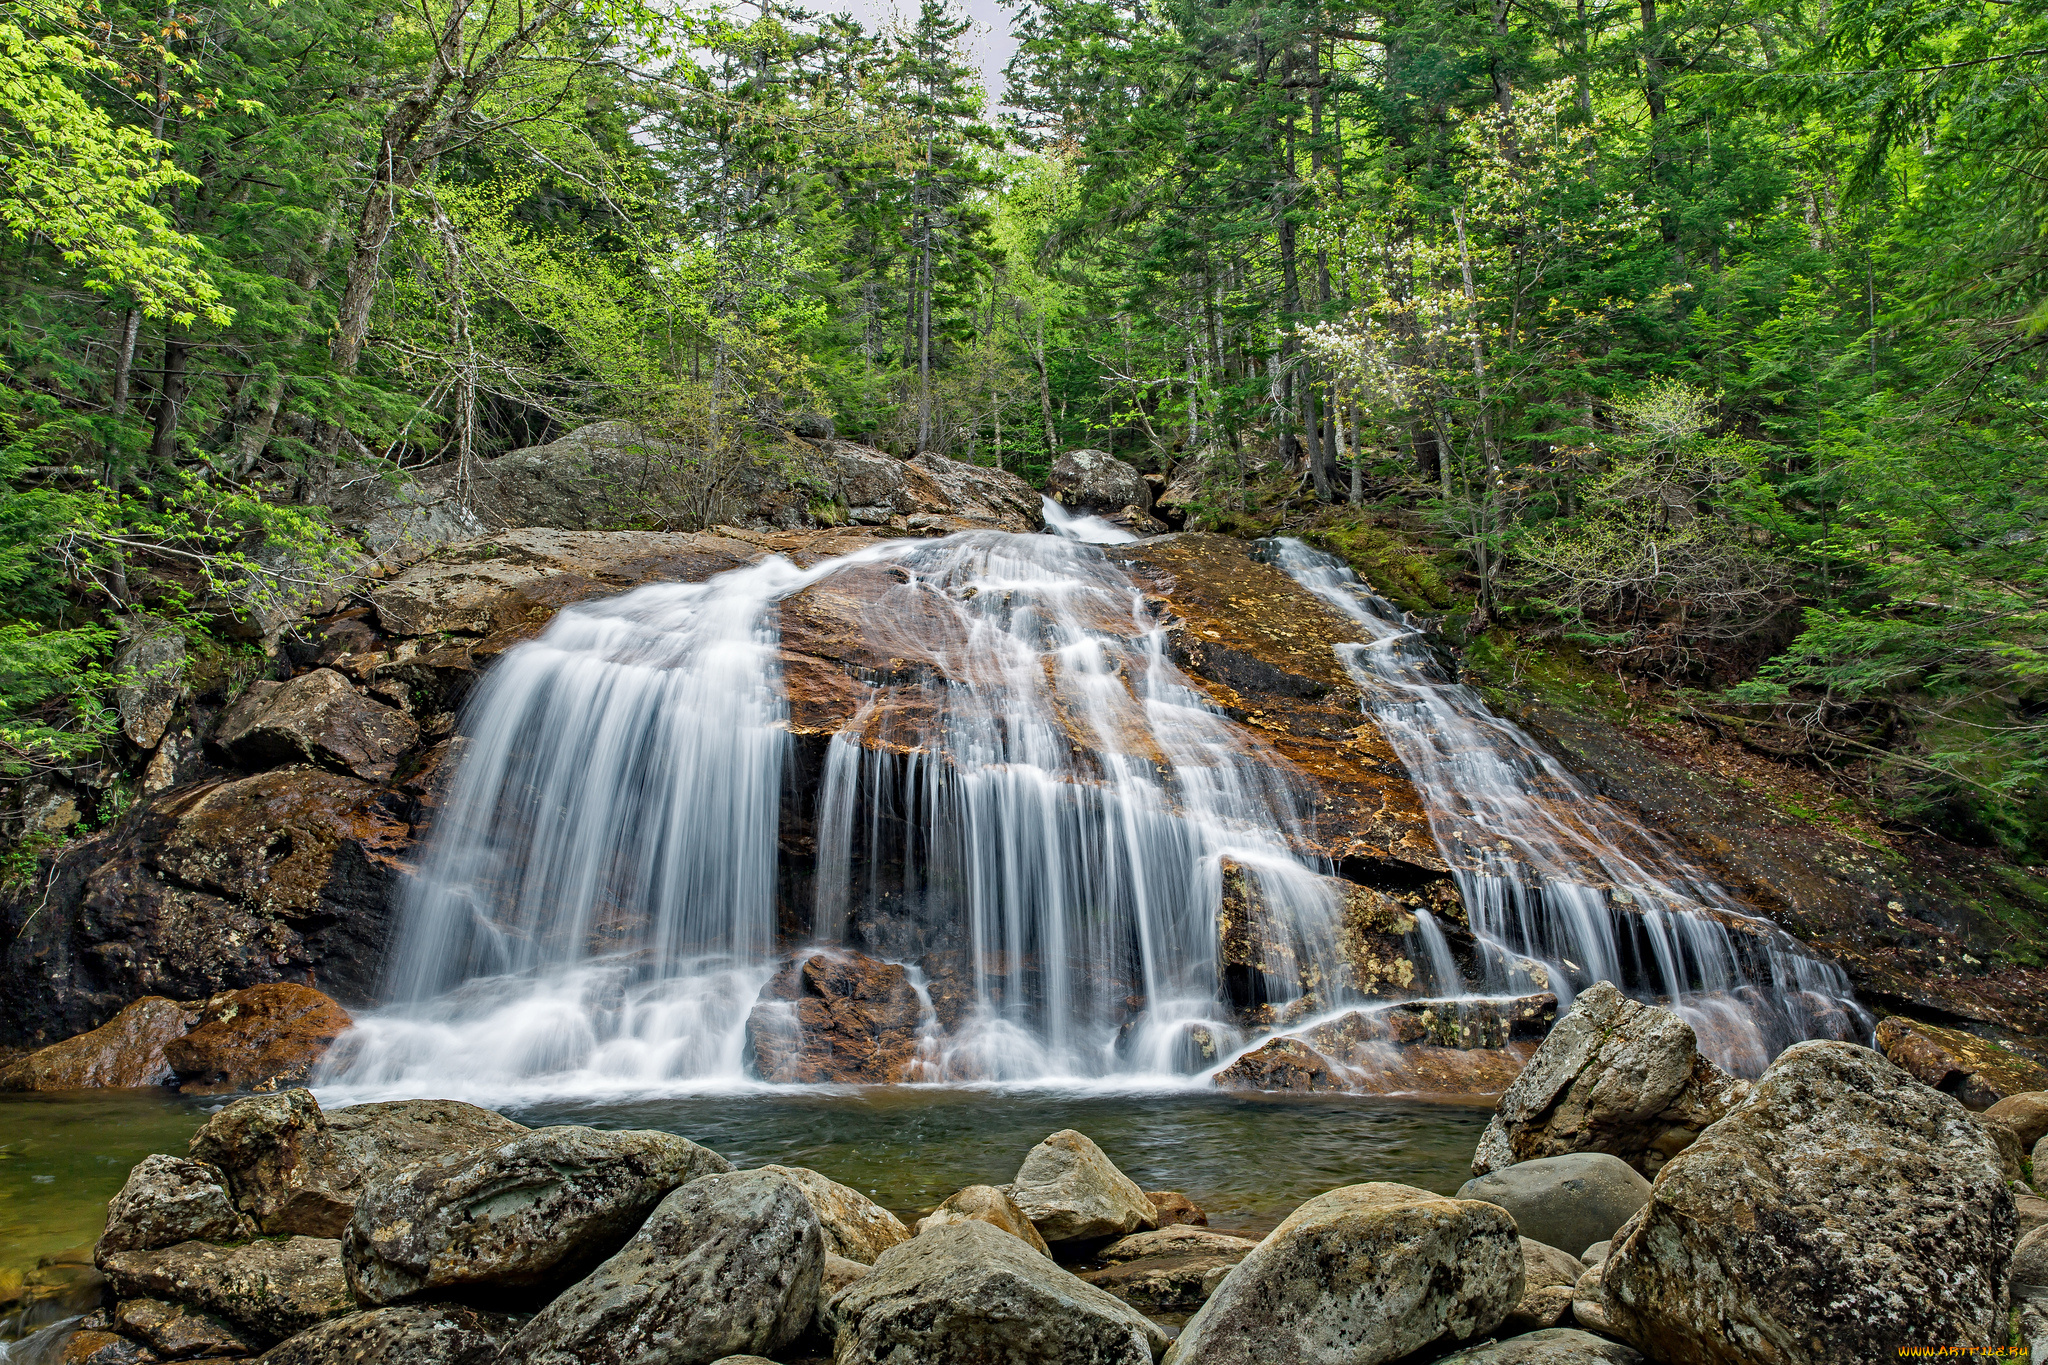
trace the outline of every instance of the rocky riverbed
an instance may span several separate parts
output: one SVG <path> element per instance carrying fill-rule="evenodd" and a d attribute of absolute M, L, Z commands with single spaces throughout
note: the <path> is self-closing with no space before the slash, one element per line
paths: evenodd
<path fill-rule="evenodd" d="M 2048 1204 L 2030 1189 L 2033 1146 L 2048 1137 L 2048 1094 L 2019 1094 L 1978 1115 L 1870 1049 L 1831 1041 L 1795 1045 L 1752 1082 L 1717 1074 L 1678 1017 L 1599 988 L 1584 994 L 1499 1102 L 1455 1196 L 1388 1181 L 1338 1185 L 1307 1199 L 1260 1239 L 1223 1234 L 1185 1194 L 1141 1188 L 1084 1132 L 1058 1130 L 1021 1153 L 1009 1180 L 963 1188 L 911 1223 L 826 1172 L 772 1163 L 741 1170 L 717 1150 L 669 1132 L 526 1125 L 466 1103 L 420 1099 L 325 1109 L 303 1088 L 235 1100 L 208 1119 L 183 1157 L 154 1155 L 133 1168 L 78 1285 L 100 1301 L 10 1357 L 101 1364 L 171 1360 L 290 1362 L 617 1362 L 1048 1362 L 1052 1365 L 1457 1361 L 1461 1365 L 1880 1361 L 1907 1347 L 2047 1346 Z"/>

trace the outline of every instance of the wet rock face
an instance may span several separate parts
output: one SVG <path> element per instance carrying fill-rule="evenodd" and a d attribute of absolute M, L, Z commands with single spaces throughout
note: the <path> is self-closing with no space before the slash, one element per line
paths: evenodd
<path fill-rule="evenodd" d="M 769 1165 L 759 1168 L 791 1180 L 810 1203 L 819 1220 L 824 1249 L 828 1254 L 869 1265 L 887 1248 L 911 1237 L 911 1231 L 893 1214 L 850 1187 L 835 1182 L 813 1170 Z"/>
<path fill-rule="evenodd" d="M 1218 1088 L 1254 1090 L 1347 1091 L 1493 1097 L 1505 1091 L 1521 1073 L 1537 1045 L 1530 1037 L 1555 1014 L 1555 997 L 1545 994 L 1501 1002 L 1414 1001 L 1388 1009 L 1353 1011 L 1267 1043 L 1237 1059 L 1214 1077 Z"/>
<path fill-rule="evenodd" d="M 212 779 L 162 792 L 120 825 L 69 852 L 42 913 L 6 942 L 6 979 L 0 991 L 0 1028 L 24 1038 L 93 1028 L 142 995 L 189 1001 L 270 982 L 307 979 L 345 1005 L 365 1004 L 374 996 L 391 916 L 396 874 L 411 837 L 403 800 L 386 789 L 343 775 L 299 767 L 227 781 Z"/>
<path fill-rule="evenodd" d="M 1602 1305 L 1613 1332 L 1667 1365 L 1803 1365 L 1807 1362 L 1893 1359 L 1905 1345 L 1985 1346 L 2005 1340 L 2006 1280 L 2015 1242 L 2012 1198 L 2000 1176 L 1996 1150 L 1979 1125 L 1953 1100 L 1929 1090 L 1868 1048 L 1814 1041 L 1787 1049 L 1757 1083 L 1746 1100 L 1662 1170 L 1647 1208 L 1619 1234 L 1601 1271 Z"/>
<path fill-rule="evenodd" d="M 920 1236 L 933 1229 L 969 1221 L 984 1223 L 1018 1238 L 1037 1252 L 1050 1258 L 1052 1253 L 1045 1239 L 1005 1190 L 985 1185 L 965 1187 L 948 1198 L 932 1213 L 920 1219 L 915 1232 Z"/>
<path fill-rule="evenodd" d="M 1924 1084 L 1960 1099 L 1967 1107 L 1978 1110 L 1992 1109 L 2008 1095 L 2021 1095 L 2048 1084 L 2048 1069 L 2031 1059 L 1972 1035 L 1891 1015 L 1877 1024 L 1875 1045 L 1892 1061 Z"/>
<path fill-rule="evenodd" d="M 371 1103 L 324 1113 L 308 1090 L 298 1089 L 240 1100 L 215 1115 L 190 1141 L 191 1154 L 223 1170 L 238 1207 L 256 1219 L 266 1235 L 295 1234 L 340 1238 L 363 1190 L 374 1180 L 415 1161 L 444 1161 L 512 1140 L 530 1130 L 499 1115 L 458 1101 L 423 1100 Z"/>
<path fill-rule="evenodd" d="M 511 1338 L 500 1358 L 507 1365 L 639 1365 L 659 1361 L 693 1365 L 735 1354 L 773 1352 L 799 1336 L 815 1314 L 825 1255 L 817 1217 L 796 1183 L 775 1172 L 751 1171 L 706 1176 L 669 1194 L 618 1252 L 544 1308 Z"/>
<path fill-rule="evenodd" d="M 1525 1268 L 1512 1218 L 1492 1204 L 1453 1200 L 1397 1184 L 1371 1183 L 1331 1191 L 1303 1204 L 1227 1274 L 1166 1356 L 1166 1365 L 1303 1365 L 1338 1360 L 1364 1365 L 1379 1365 L 1433 1346 L 1450 1347 L 1490 1333 L 1522 1298 Z"/>
<path fill-rule="evenodd" d="M 95 1257 L 122 1251 L 159 1249 L 188 1241 L 222 1242 L 244 1240 L 257 1234 L 253 1221 L 235 1207 L 220 1169 L 205 1162 L 154 1153 L 133 1167 L 122 1189 L 109 1204 L 106 1228 L 96 1247 Z"/>
<path fill-rule="evenodd" d="M 890 1083 L 905 1080 L 916 1059 L 923 1008 L 905 968 L 854 952 L 816 952 L 790 961 L 768 982 L 747 1021 L 747 1040 L 752 1070 L 764 1080 L 783 1082 L 819 1082 Z"/>
<path fill-rule="evenodd" d="M 1349 1079 L 1339 1074 L 1326 1057 L 1296 1038 L 1274 1038 L 1236 1059 L 1216 1075 L 1215 1083 L 1219 1088 L 1264 1091 L 1322 1092 L 1343 1091 L 1351 1088 Z"/>
<path fill-rule="evenodd" d="M 390 779 L 401 757 L 417 743 L 420 729 L 405 712 L 362 695 L 340 673 L 321 667 L 282 684 L 258 682 L 245 697 L 222 716 L 213 740 L 245 765 L 260 768 L 299 761 L 324 766 L 368 780 Z"/>
<path fill-rule="evenodd" d="M 294 1237 L 281 1241 L 258 1241 L 231 1248 L 190 1241 L 161 1249 L 112 1252 L 99 1259 L 114 1293 L 122 1299 L 149 1299 L 172 1303 L 223 1319 L 262 1345 L 281 1340 L 325 1320 L 352 1311 L 355 1305 L 342 1271 L 339 1243 L 325 1239 Z"/>
<path fill-rule="evenodd" d="M 264 1356 L 265 1365 L 378 1365 L 379 1361 L 405 1365 L 492 1365 L 512 1327 L 512 1319 L 459 1305 L 437 1304 L 386 1308 L 357 1312 L 320 1324 L 278 1345 Z"/>
<path fill-rule="evenodd" d="M 182 1037 L 199 1016 L 195 1005 L 150 995 L 129 1005 L 101 1027 L 39 1050 L 0 1070 L 0 1091 L 48 1091 L 106 1087 L 138 1087 L 166 1083 L 174 1075 L 164 1055 L 165 1044 Z"/>
<path fill-rule="evenodd" d="M 165 1045 L 165 1057 L 188 1094 L 225 1093 L 258 1087 L 269 1089 L 303 1083 L 337 1037 L 354 1023 L 350 1015 L 330 998 L 306 986 L 281 982 L 257 986 L 208 1000 L 191 1032 Z"/>
<path fill-rule="evenodd" d="M 1145 1192 L 1120 1171 L 1091 1139 L 1073 1130 L 1061 1130 L 1034 1147 L 1021 1165 L 1008 1194 L 1049 1244 L 1124 1235 L 1157 1226 L 1156 1214 Z"/>
<path fill-rule="evenodd" d="M 970 1221 L 932 1229 L 882 1254 L 872 1272 L 835 1297 L 830 1311 L 839 1323 L 833 1356 L 836 1365 L 892 1365 L 913 1360 L 922 1365 L 1149 1365 L 1167 1343 L 1163 1332 L 1129 1305 L 1073 1276 L 1009 1235 L 983 1223 Z"/>
<path fill-rule="evenodd" d="M 1535 1158 L 1579 1152 L 1608 1152 L 1649 1175 L 1735 1105 L 1745 1087 L 1700 1055 L 1692 1027 L 1673 1013 L 1628 999 L 1609 983 L 1599 983 L 1581 994 L 1503 1096 L 1473 1160 L 1475 1177 Z"/>
<path fill-rule="evenodd" d="M 618 1249 L 669 1191 L 701 1176 L 731 1170 L 724 1158 L 679 1136 L 651 1131 L 602 1132 L 582 1127 L 541 1128 L 454 1162 L 411 1167 L 371 1184 L 358 1199 L 344 1240 L 349 1282 L 365 1304 L 385 1305 L 434 1296 L 527 1301 L 567 1286 Z"/>

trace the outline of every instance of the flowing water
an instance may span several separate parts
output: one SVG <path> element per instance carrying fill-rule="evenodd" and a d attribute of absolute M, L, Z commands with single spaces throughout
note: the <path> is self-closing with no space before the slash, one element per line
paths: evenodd
<path fill-rule="evenodd" d="M 1341 560 L 1290 538 L 1261 543 L 1272 563 L 1360 626 L 1362 640 L 1341 650 L 1344 665 L 1365 693 L 1366 706 L 1422 794 L 1436 841 L 1454 875 L 1483 954 L 1485 991 L 1555 990 L 1563 1004 L 1592 981 L 1616 981 L 1634 994 L 1659 997 L 1692 1021 L 1715 1059 L 1738 1073 L 1756 1075 L 1783 1047 L 1807 1037 L 1866 1037 L 1870 1023 L 1839 966 L 1820 959 L 1720 888 L 1705 871 L 1572 775 L 1441 665 L 1417 624 L 1365 586 Z"/>

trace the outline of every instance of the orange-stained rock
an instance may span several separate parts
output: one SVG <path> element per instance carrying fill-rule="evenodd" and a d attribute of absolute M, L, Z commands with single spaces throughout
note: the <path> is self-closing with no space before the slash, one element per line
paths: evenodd
<path fill-rule="evenodd" d="M 187 1035 L 165 1046 L 165 1055 L 187 1093 L 220 1093 L 249 1089 L 268 1090 L 303 1082 L 337 1036 L 352 1025 L 352 1017 L 332 999 L 309 987 L 283 982 L 256 986 L 207 1000 L 200 1021 Z"/>
<path fill-rule="evenodd" d="M 183 1036 L 198 1016 L 198 1006 L 151 995 L 131 1003 L 101 1027 L 35 1052 L 0 1071 L 0 1091 L 48 1091 L 93 1088 L 137 1087 L 162 1084 L 172 1079 L 171 1069 L 165 1058 L 165 1045 Z"/>
<path fill-rule="evenodd" d="M 282 684 L 259 683 L 221 718 L 213 739 L 247 767 L 269 767 L 295 762 L 317 763 L 367 779 L 388 779 L 396 770 L 399 759 L 419 741 L 419 727 L 403 711 L 362 695 L 339 672 L 321 667 Z"/>
<path fill-rule="evenodd" d="M 916 1057 L 922 1008 L 905 967 L 850 952 L 821 952 L 791 960 L 764 988 L 747 1022 L 747 1038 L 752 1067 L 764 1080 L 790 1082 L 892 1083 L 903 1080 Z"/>
<path fill-rule="evenodd" d="M 1146 1197 L 1153 1207 L 1158 1226 L 1162 1228 L 1175 1225 L 1206 1226 L 1208 1221 L 1206 1212 L 1180 1191 L 1146 1191 Z"/>
<path fill-rule="evenodd" d="M 1956 1030 L 1925 1024 L 1894 1015 L 1879 1022 L 1875 1042 L 1890 1060 L 1924 1084 L 1958 1098 L 1971 1109 L 1986 1110 L 2003 1098 L 2048 1087 L 2048 1069 L 2033 1059 L 1993 1043 Z"/>
<path fill-rule="evenodd" d="M 1240 1057 L 1216 1075 L 1213 1084 L 1224 1089 L 1271 1091 L 1342 1091 L 1349 1088 L 1337 1074 L 1327 1058 L 1298 1040 L 1284 1037 L 1273 1039 Z"/>

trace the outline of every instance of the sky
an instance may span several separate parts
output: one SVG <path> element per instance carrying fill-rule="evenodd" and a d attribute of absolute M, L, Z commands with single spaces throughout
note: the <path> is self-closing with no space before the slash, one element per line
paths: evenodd
<path fill-rule="evenodd" d="M 953 0 L 957 7 L 965 10 L 974 24 L 964 40 L 983 75 L 984 87 L 989 96 L 991 115 L 1001 105 L 1005 87 L 1003 70 L 1017 44 L 1009 29 L 1011 14 L 994 0 Z M 821 12 L 835 12 L 845 7 L 871 29 L 886 26 L 900 13 L 905 22 L 914 17 L 918 0 L 816 0 L 808 7 Z"/>

